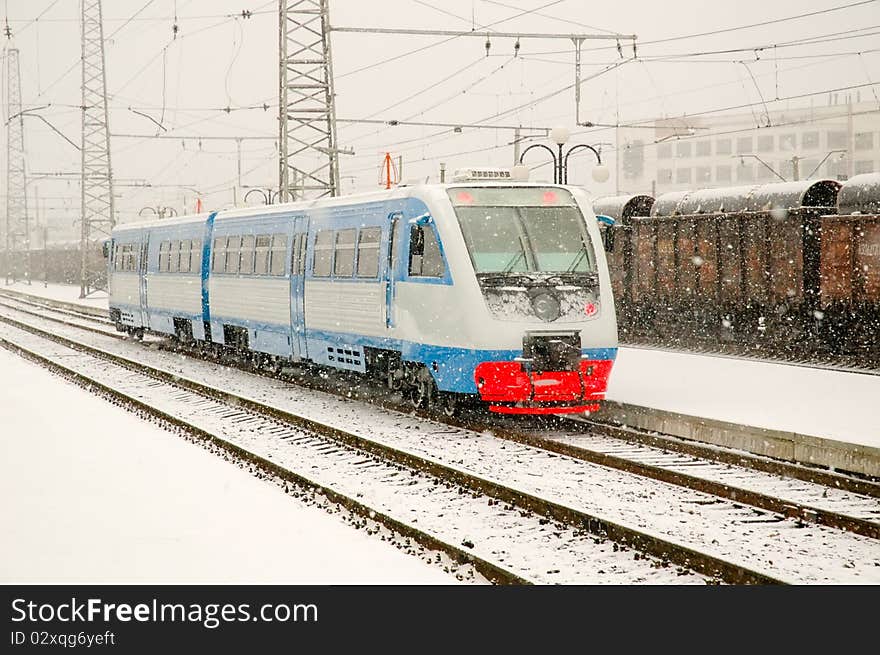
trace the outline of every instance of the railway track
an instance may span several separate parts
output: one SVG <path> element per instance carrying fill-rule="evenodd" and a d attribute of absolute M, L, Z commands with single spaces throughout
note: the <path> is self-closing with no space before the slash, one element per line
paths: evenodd
<path fill-rule="evenodd" d="M 204 386 L 176 383 L 156 369 L 148 369 L 116 357 L 64 344 L 62 339 L 4 324 L 0 344 L 132 409 L 159 419 L 264 471 L 299 486 L 313 489 L 371 521 L 376 521 L 426 547 L 442 551 L 458 561 L 471 563 L 485 578 L 497 583 L 706 583 L 711 579 L 652 557 L 635 557 L 608 540 L 595 538 L 584 530 L 547 520 L 543 515 L 523 510 L 520 506 L 501 502 L 443 478 L 346 443 L 341 432 L 327 426 L 296 424 L 267 409 L 238 402 L 234 397 Z"/>
<path fill-rule="evenodd" d="M 693 565 L 694 557 L 705 557 L 700 540 L 716 529 L 722 530 L 717 536 L 727 539 L 749 542 L 758 525 L 775 527 L 767 532 L 771 539 L 787 540 L 785 533 L 791 529 L 798 530 L 798 540 L 787 544 L 789 553 L 772 555 L 776 561 L 789 558 L 811 540 L 809 532 L 816 531 L 818 541 L 833 539 L 838 532 L 746 506 L 737 502 L 729 503 L 696 491 L 688 498 L 679 497 L 659 505 L 677 508 L 671 514 L 687 516 L 687 520 L 702 525 L 670 531 L 670 521 L 645 520 L 639 516 L 638 507 L 592 507 L 577 490 L 587 480 L 591 493 L 601 488 L 606 504 L 616 488 L 625 492 L 637 486 L 635 505 L 644 507 L 644 501 L 653 495 L 670 493 L 669 485 L 622 472 L 596 466 L 575 456 L 561 457 L 548 449 L 527 444 L 512 444 L 495 436 L 476 433 L 465 429 L 426 423 L 422 418 L 397 415 L 390 418 L 399 422 L 394 430 L 381 429 L 380 440 L 372 436 L 366 442 L 362 432 L 358 430 L 357 447 L 374 449 L 381 440 L 381 448 L 394 447 L 398 463 L 405 462 L 423 471 L 428 470 L 447 478 L 454 474 L 457 482 L 476 492 L 490 495 L 512 505 L 536 508 L 547 518 L 564 524 L 585 526 L 596 532 L 612 537 L 622 543 L 639 546 L 645 551 L 672 557 L 672 548 L 683 546 L 693 551 L 679 561 Z M 796 567 L 777 572 L 778 565 L 772 565 L 770 573 L 760 571 L 761 550 L 743 543 L 744 548 L 714 547 L 708 539 L 711 556 L 730 565 L 730 559 L 741 560 L 734 565 L 752 564 L 764 578 L 754 577 L 749 581 L 770 581 L 778 577 L 792 581 L 819 581 L 812 574 L 799 575 Z M 859 571 L 854 580 L 873 574 L 872 551 L 876 560 L 875 544 L 870 538 L 851 547 L 856 550 L 863 547 L 869 549 L 860 556 L 840 562 L 840 574 L 846 579 L 853 570 Z M 340 399 L 336 399 L 337 408 L 326 407 L 325 411 L 345 425 L 371 423 L 374 416 L 360 417 L 361 413 L 386 412 L 377 422 L 388 421 L 389 413 L 376 407 L 366 412 L 365 405 L 348 403 L 343 416 L 339 416 Z M 290 399 L 290 387 L 278 387 L 278 380 L 268 381 L 264 378 L 261 383 L 258 404 L 265 407 L 269 399 L 272 406 L 298 404 Z M 200 375 L 210 381 L 211 369 L 216 380 L 216 366 L 188 359 L 186 372 L 190 377 L 196 368 L 202 368 Z M 242 391 L 251 390 L 259 378 L 236 371 Z M 852 515 L 860 510 L 848 504 L 853 498 L 831 497 L 838 510 L 847 509 Z M 854 517 L 870 524 L 876 502 L 869 498 L 863 507 L 866 516 Z M 735 580 L 732 571 L 722 572 L 717 561 L 714 568 L 702 568 L 729 580 Z M 179 355 L 154 352 L 150 357 L 168 357 L 171 363 L 181 364 Z M 121 347 L 143 351 L 143 347 L 120 343 L 118 339 L 112 340 Z M 743 533 L 738 538 L 728 524 L 736 524 Z M 833 557 L 844 556 L 849 547 L 843 546 Z M 614 513 L 621 509 L 627 520 L 621 521 Z M 236 403 L 249 399 L 239 394 Z M 536 485 L 534 477 L 546 479 Z M 291 422 L 294 415 L 286 415 L 285 420 Z M 837 579 L 834 573 L 825 581 Z M 745 558 L 736 556 L 750 551 Z M 834 565 L 826 561 L 822 567 Z M 836 513 L 829 508 L 825 513 Z M 110 341 L 110 337 L 97 336 Z"/>
<path fill-rule="evenodd" d="M 529 423 L 520 417 L 515 419 L 493 416 L 487 421 L 484 413 L 472 412 L 457 420 L 420 411 L 425 418 L 443 421 L 453 426 L 478 431 L 491 430 L 498 436 L 592 462 L 692 488 L 788 516 L 852 531 L 880 539 L 880 507 L 866 496 L 880 499 L 880 486 L 878 482 L 767 458 L 739 451 L 703 445 L 672 437 L 600 423 L 588 418 L 560 418 L 553 430 L 523 428 Z M 380 399 L 380 404 L 388 408 L 409 411 L 405 406 Z M 97 332 L 124 338 L 102 323 Z M 324 391 L 332 390 L 318 378 L 318 383 L 309 385 Z M 58 319 L 69 325 L 80 325 L 66 320 Z M 791 483 L 790 478 L 807 483 Z M 163 347 L 164 341 L 158 340 L 158 347 Z"/>

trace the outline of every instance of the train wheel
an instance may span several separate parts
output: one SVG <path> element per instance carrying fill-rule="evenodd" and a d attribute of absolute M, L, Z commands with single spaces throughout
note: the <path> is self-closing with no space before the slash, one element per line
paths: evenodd
<path fill-rule="evenodd" d="M 446 417 L 454 417 L 459 412 L 460 404 L 456 394 L 447 392 L 443 392 L 438 394 L 436 406 Z"/>
<path fill-rule="evenodd" d="M 416 409 L 424 409 L 433 404 L 436 394 L 436 386 L 430 372 L 423 366 L 413 367 L 408 370 L 407 381 L 409 383 L 408 396 L 411 405 Z"/>

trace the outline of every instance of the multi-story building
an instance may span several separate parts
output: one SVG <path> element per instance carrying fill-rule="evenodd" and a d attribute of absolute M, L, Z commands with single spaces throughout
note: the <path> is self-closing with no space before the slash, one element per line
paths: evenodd
<path fill-rule="evenodd" d="M 827 105 L 771 111 L 756 106 L 749 114 L 722 114 L 655 120 L 652 129 L 620 128 L 620 157 L 617 163 L 618 191 L 658 195 L 670 191 L 751 184 L 823 177 L 844 180 L 856 174 L 880 171 L 880 102 L 859 102 L 831 97 Z"/>

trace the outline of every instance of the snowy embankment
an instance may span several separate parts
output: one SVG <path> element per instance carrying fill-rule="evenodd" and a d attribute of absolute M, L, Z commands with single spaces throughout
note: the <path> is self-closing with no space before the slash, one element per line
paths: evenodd
<path fill-rule="evenodd" d="M 6 391 L 0 398 L 0 517 L 4 530 L 0 545 L 0 583 L 131 583 L 445 584 L 457 582 L 451 575 L 343 523 L 340 518 L 288 496 L 275 485 L 263 482 L 185 439 L 145 422 L 0 348 L 0 378 Z"/>

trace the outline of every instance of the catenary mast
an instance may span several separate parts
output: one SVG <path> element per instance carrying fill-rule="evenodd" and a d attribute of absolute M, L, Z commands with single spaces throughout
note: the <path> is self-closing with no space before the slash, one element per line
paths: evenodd
<path fill-rule="evenodd" d="M 105 288 L 103 259 L 97 255 L 101 240 L 109 235 L 115 221 L 106 88 L 104 45 L 101 0 L 82 0 L 82 136 L 81 165 L 82 184 L 81 207 L 81 255 L 80 298 L 85 297 L 97 289 Z"/>

